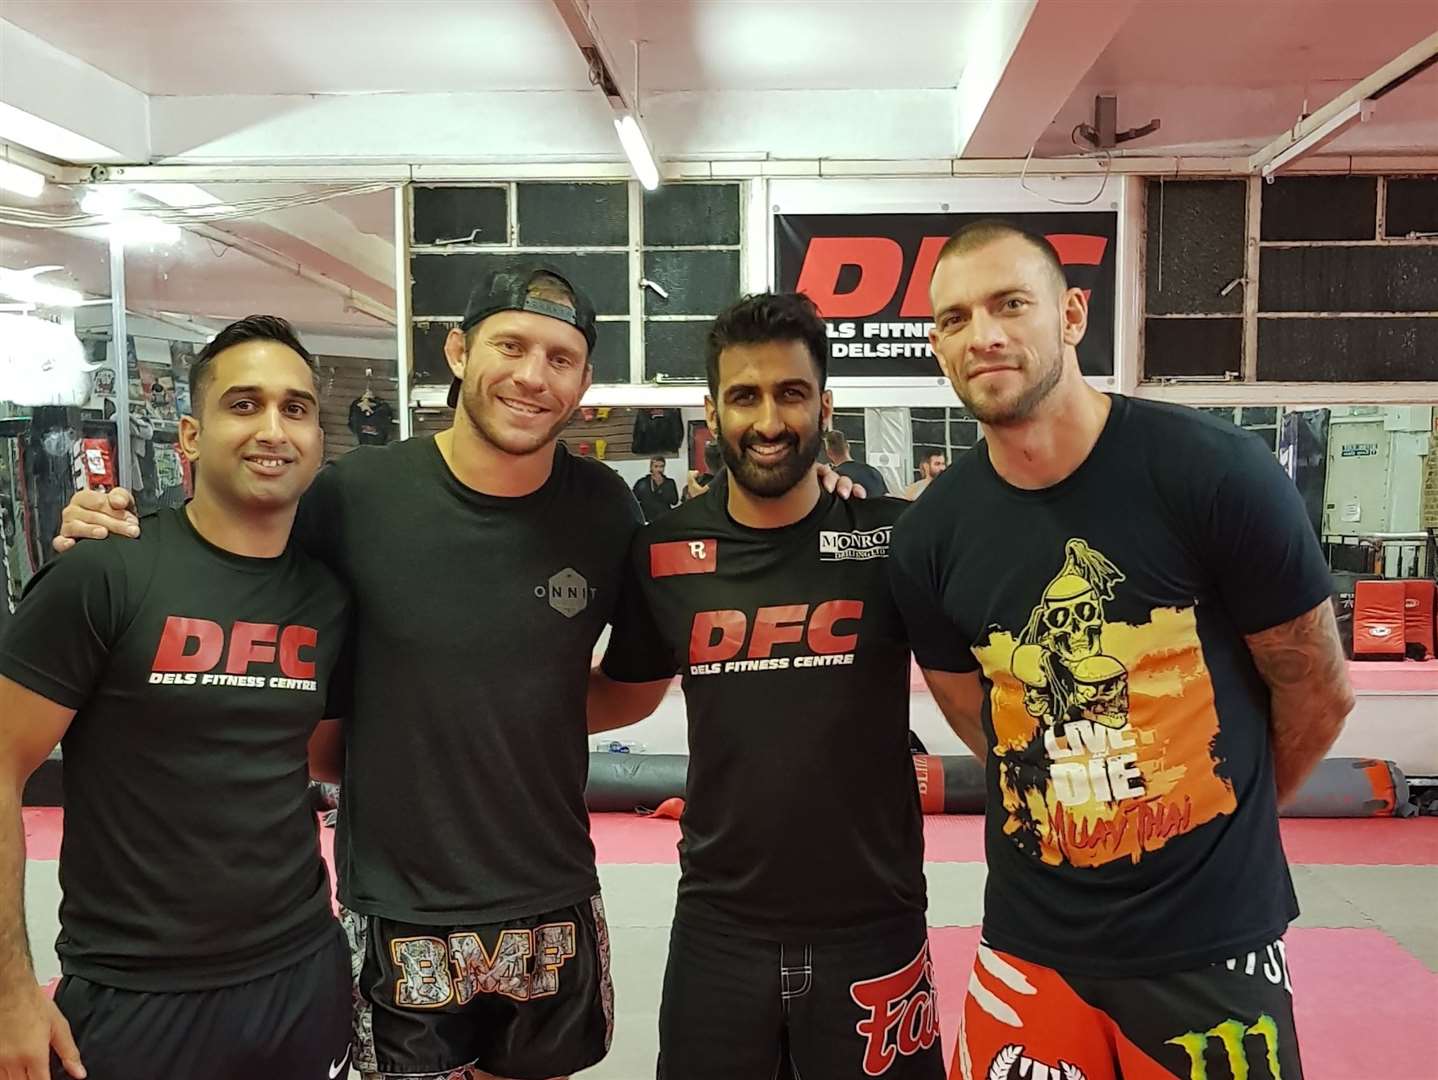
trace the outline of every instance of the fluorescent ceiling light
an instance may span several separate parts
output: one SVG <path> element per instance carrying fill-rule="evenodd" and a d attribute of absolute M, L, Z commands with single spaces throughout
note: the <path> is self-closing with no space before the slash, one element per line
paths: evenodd
<path fill-rule="evenodd" d="M 123 212 L 129 204 L 128 190 L 123 186 L 97 186 L 89 189 L 81 199 L 80 207 L 85 213 L 97 216 L 109 216 Z"/>
<path fill-rule="evenodd" d="M 61 161 L 86 162 L 123 159 L 123 155 L 118 150 L 104 145 L 8 104 L 0 103 L 0 138 Z"/>
<path fill-rule="evenodd" d="M 109 235 L 123 244 L 157 244 L 161 245 L 174 244 L 180 240 L 181 232 L 179 227 L 147 215 L 131 213 L 122 213 L 112 217 L 108 224 Z"/>
<path fill-rule="evenodd" d="M 36 281 L 36 275 L 51 268 L 37 268 L 25 271 L 18 271 L 0 267 L 0 293 L 14 299 L 46 307 L 77 307 L 85 299 L 79 291 Z"/>
<path fill-rule="evenodd" d="M 9 161 L 0 160 L 0 188 L 7 190 L 28 198 L 36 198 L 42 193 L 45 183 L 44 174 Z"/>
<path fill-rule="evenodd" d="M 653 192 L 659 185 L 659 173 L 654 157 L 642 130 L 632 115 L 627 114 L 616 119 L 615 124 L 619 139 L 638 179 L 645 189 Z"/>

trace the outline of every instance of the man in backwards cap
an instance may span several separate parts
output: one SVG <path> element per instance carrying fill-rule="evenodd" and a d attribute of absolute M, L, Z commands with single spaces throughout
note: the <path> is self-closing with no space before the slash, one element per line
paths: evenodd
<path fill-rule="evenodd" d="M 613 1016 L 606 929 L 583 795 L 587 768 L 586 719 L 596 731 L 652 712 L 667 682 L 623 686 L 590 674 L 592 650 L 613 612 L 638 509 L 622 478 L 601 463 L 572 457 L 556 441 L 590 384 L 596 328 L 592 304 L 563 275 L 545 266 L 492 274 L 472 294 L 464 320 L 444 344 L 453 380 L 454 425 L 436 436 L 357 450 L 321 473 L 301 504 L 295 534 L 307 550 L 329 564 L 354 592 L 355 699 L 343 729 L 343 794 L 336 842 L 341 906 L 352 946 L 356 988 L 356 1066 L 367 1076 L 428 1080 L 561 1077 L 595 1064 L 608 1052 Z M 115 504 L 80 495 L 67 512 L 65 536 L 82 538 L 128 527 Z M 316 740 L 315 775 L 339 770 L 340 730 Z"/>

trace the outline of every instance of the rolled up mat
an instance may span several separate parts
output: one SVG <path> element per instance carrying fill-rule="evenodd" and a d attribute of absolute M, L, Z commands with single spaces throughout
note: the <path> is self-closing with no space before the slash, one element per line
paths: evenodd
<path fill-rule="evenodd" d="M 1410 816 L 1417 811 L 1410 802 L 1407 780 L 1395 763 L 1376 759 L 1331 758 L 1320 763 L 1293 800 L 1280 811 L 1283 817 L 1320 817 Z M 651 810 L 670 798 L 685 796 L 688 756 L 611 753 L 591 753 L 586 803 L 593 812 L 633 812 L 638 809 Z M 971 756 L 913 755 L 913 762 L 925 814 L 980 814 L 985 808 L 985 769 Z"/>
<path fill-rule="evenodd" d="M 974 757 L 966 756 L 912 755 L 920 792 L 922 809 L 925 814 L 978 814 L 983 812 L 985 800 L 985 770 Z"/>
<path fill-rule="evenodd" d="M 688 755 L 670 755 L 600 752 L 590 754 L 589 782 L 586 791 L 586 805 L 591 812 L 631 812 L 641 808 L 650 811 L 668 798 L 685 796 Z M 970 756 L 912 755 L 924 813 L 982 813 L 984 801 L 984 769 Z"/>
<path fill-rule="evenodd" d="M 1330 758 L 1320 762 L 1296 795 L 1280 812 L 1284 817 L 1323 817 L 1330 818 L 1387 816 L 1408 817 L 1417 812 L 1410 800 L 1408 784 L 1403 773 L 1394 762 L 1374 759 Z"/>
<path fill-rule="evenodd" d="M 652 810 L 671 797 L 684 797 L 687 778 L 688 755 L 678 755 L 593 752 L 589 756 L 589 777 L 585 795 L 587 808 L 593 812 L 633 812 L 639 809 Z"/>

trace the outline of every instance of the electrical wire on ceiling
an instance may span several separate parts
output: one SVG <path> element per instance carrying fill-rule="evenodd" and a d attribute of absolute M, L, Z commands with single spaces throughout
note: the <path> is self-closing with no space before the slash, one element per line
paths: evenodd
<path fill-rule="evenodd" d="M 388 191 L 393 185 L 383 183 L 325 187 L 292 194 L 218 202 L 212 206 L 172 207 L 153 200 L 119 208 L 118 213 L 142 214 L 147 217 L 179 226 L 202 223 L 215 223 L 251 218 L 294 208 L 319 204 L 335 199 Z M 76 210 L 56 212 L 15 206 L 0 205 L 0 225 L 39 229 L 70 229 L 105 226 L 111 219 L 113 214 L 78 211 L 78 203 L 87 188 L 68 186 L 75 196 Z M 224 184 L 214 184 L 218 194 L 223 194 Z M 109 185 L 127 190 L 130 185 Z"/>
<path fill-rule="evenodd" d="M 1079 207 L 1093 205 L 1103 196 L 1112 175 L 1113 153 L 1105 148 L 1099 151 L 1104 154 L 1104 170 L 1101 184 L 1097 192 L 1090 198 L 1082 200 L 1067 200 L 1055 198 L 1029 187 L 1027 183 L 1028 168 L 1035 148 L 1031 146 L 1018 179 L 1022 189 L 1055 205 Z M 1079 124 L 1070 133 L 1071 142 L 1082 151 L 1084 148 L 1078 141 Z M 1085 153 L 1084 160 L 1088 157 Z"/>

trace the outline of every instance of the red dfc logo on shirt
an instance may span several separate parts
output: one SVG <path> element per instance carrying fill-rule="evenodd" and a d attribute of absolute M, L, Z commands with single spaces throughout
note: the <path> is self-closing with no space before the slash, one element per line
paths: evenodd
<path fill-rule="evenodd" d="M 862 600 L 837 599 L 815 605 L 799 604 L 760 607 L 751 618 L 746 612 L 732 609 L 698 612 L 693 618 L 689 650 L 690 674 L 697 675 L 851 665 L 859 642 L 858 626 L 865 606 Z M 775 646 L 797 645 L 808 652 L 793 656 L 773 656 Z"/>
<path fill-rule="evenodd" d="M 228 631 L 220 624 L 209 620 L 169 615 L 160 638 L 149 679 L 152 685 L 193 685 L 316 691 L 314 651 L 318 643 L 317 629 L 308 626 L 268 624 L 234 621 Z M 279 676 L 250 675 L 253 666 L 278 667 Z"/>

